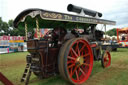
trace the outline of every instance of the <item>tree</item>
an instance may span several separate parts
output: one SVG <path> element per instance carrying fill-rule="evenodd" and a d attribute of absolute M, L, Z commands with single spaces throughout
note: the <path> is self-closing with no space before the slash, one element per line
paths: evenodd
<path fill-rule="evenodd" d="M 9 27 L 7 22 L 3 22 L 2 29 L 3 30 L 5 35 L 7 35 L 9 31 Z"/>
<path fill-rule="evenodd" d="M 12 19 L 8 21 L 9 31 L 8 33 L 12 36 L 17 35 L 15 29 L 13 27 L 13 20 Z"/>
<path fill-rule="evenodd" d="M 0 35 L 6 35 L 10 34 L 12 36 L 18 36 L 20 32 L 18 29 L 14 29 L 13 26 L 13 20 L 12 19 L 7 22 L 9 23 L 2 21 L 2 18 L 0 16 Z"/>
<path fill-rule="evenodd" d="M 13 27 L 13 20 L 12 19 L 8 21 L 8 23 L 9 27 Z"/>
<path fill-rule="evenodd" d="M 2 29 L 2 18 L 0 16 L 0 32 Z"/>
<path fill-rule="evenodd" d="M 7 22 L 2 21 L 2 18 L 0 16 L 0 35 L 7 35 L 8 33 L 8 29 L 9 27 Z"/>
<path fill-rule="evenodd" d="M 116 36 L 117 35 L 116 30 L 116 28 L 114 28 L 110 30 L 105 33 L 108 34 L 110 36 Z"/>
<path fill-rule="evenodd" d="M 24 36 L 25 35 L 24 30 L 25 29 L 20 30 L 22 29 L 14 28 L 13 27 L 13 20 L 12 19 L 8 21 L 8 24 L 10 28 L 13 28 L 13 29 L 14 30 L 9 30 L 9 34 L 12 36 L 18 36 L 19 35 Z"/>

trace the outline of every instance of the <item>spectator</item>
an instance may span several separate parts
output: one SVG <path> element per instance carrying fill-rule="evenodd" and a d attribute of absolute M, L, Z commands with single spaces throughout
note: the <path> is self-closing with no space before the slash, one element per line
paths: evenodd
<path fill-rule="evenodd" d="M 125 40 L 125 38 L 126 37 L 122 36 L 122 40 Z"/>

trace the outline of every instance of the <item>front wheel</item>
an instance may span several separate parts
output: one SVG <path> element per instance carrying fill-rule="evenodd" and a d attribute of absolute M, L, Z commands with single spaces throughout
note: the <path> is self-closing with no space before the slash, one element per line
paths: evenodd
<path fill-rule="evenodd" d="M 106 50 L 107 51 L 104 51 L 102 56 L 101 63 L 103 68 L 106 68 L 110 66 L 111 64 L 111 57 L 110 52 Z"/>

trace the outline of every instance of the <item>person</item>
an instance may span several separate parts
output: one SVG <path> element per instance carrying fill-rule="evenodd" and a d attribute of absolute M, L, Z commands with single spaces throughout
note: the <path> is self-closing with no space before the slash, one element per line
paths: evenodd
<path fill-rule="evenodd" d="M 7 51 L 9 54 L 9 48 L 8 46 Z"/>
<path fill-rule="evenodd" d="M 125 40 L 125 36 L 122 36 L 122 40 Z"/>
<path fill-rule="evenodd" d="M 22 44 L 21 46 L 21 50 L 23 53 L 24 49 L 24 46 Z"/>

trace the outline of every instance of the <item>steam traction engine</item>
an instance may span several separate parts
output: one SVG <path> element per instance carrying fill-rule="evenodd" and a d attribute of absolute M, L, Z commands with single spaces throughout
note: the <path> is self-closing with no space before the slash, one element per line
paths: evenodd
<path fill-rule="evenodd" d="M 101 51 L 101 43 L 103 35 L 102 31 L 96 29 L 96 25 L 99 24 L 105 24 L 113 25 L 116 23 L 113 21 L 105 20 L 97 18 L 102 16 L 102 14 L 98 12 L 86 9 L 70 4 L 69 6 L 68 4 L 68 11 L 76 12 L 82 15 L 84 14 L 89 15 L 89 17 L 85 16 L 74 15 L 43 10 L 41 9 L 28 9 L 22 12 L 18 15 L 14 21 L 14 27 L 19 29 L 21 31 L 26 34 L 26 39 L 29 55 L 26 56 L 27 64 L 25 71 L 21 80 L 22 81 L 24 81 L 26 76 L 26 85 L 28 82 L 32 71 L 37 77 L 42 78 L 46 78 L 52 76 L 56 74 L 60 74 L 63 78 L 73 84 L 81 84 L 85 82 L 87 80 L 91 73 L 93 66 L 93 61 L 96 60 L 101 60 L 103 65 L 101 66 L 106 67 L 110 66 L 111 62 L 111 58 L 110 54 L 108 50 L 103 51 L 103 54 Z M 52 28 L 42 37 L 39 36 L 39 28 Z M 36 28 L 37 36 L 37 38 L 33 38 L 33 28 Z M 26 75 L 27 69 L 28 68 L 30 68 L 28 75 Z M 83 31 L 81 32 L 77 30 L 79 29 L 83 29 Z M 22 29 L 25 28 L 25 30 Z"/>

